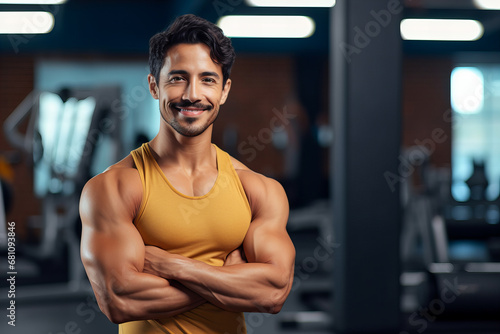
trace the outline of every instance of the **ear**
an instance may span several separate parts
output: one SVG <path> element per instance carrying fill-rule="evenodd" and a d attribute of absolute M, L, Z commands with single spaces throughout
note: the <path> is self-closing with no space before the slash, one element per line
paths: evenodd
<path fill-rule="evenodd" d="M 228 96 L 231 86 L 231 79 L 228 79 L 226 82 L 224 88 L 223 86 L 222 94 L 221 98 L 220 105 L 223 105 L 225 102 Z"/>
<path fill-rule="evenodd" d="M 151 74 L 148 74 L 148 81 L 149 89 L 150 93 L 154 99 L 159 99 L 159 93 L 158 88 L 155 77 Z"/>

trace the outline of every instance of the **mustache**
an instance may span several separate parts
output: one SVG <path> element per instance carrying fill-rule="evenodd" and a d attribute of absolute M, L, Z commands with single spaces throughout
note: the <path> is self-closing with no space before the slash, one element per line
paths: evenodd
<path fill-rule="evenodd" d="M 182 109 L 186 108 L 191 107 L 198 109 L 203 109 L 209 111 L 214 108 L 213 107 L 212 105 L 207 105 L 200 103 L 192 103 L 188 101 L 184 101 L 186 102 L 174 103 L 172 103 L 171 106 L 175 108 Z"/>

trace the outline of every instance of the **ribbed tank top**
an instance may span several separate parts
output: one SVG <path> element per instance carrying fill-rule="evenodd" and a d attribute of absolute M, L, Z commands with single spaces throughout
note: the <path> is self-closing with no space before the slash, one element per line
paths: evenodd
<path fill-rule="evenodd" d="M 227 255 L 242 244 L 251 220 L 251 210 L 243 187 L 227 153 L 221 150 L 215 144 L 218 174 L 216 180 L 210 191 L 202 196 L 186 196 L 173 187 L 154 158 L 150 146 L 146 143 L 131 153 L 143 184 L 143 198 L 137 215 L 134 222 L 146 245 L 154 245 L 170 252 L 201 261 L 213 266 L 222 266 Z M 209 303 L 206 303 L 194 309 L 170 318 L 124 323 L 119 326 L 120 334 L 171 333 L 211 333 L 215 334 L 246 333 L 243 313 L 226 311 Z"/>

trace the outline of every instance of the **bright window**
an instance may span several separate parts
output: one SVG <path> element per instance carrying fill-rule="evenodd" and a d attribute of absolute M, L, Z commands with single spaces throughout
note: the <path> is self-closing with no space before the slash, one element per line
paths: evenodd
<path fill-rule="evenodd" d="M 454 198 L 462 202 L 469 198 L 469 190 L 465 183 L 472 173 L 473 169 L 473 161 L 484 162 L 486 175 L 489 181 L 489 186 L 487 190 L 487 198 L 491 200 L 499 196 L 500 186 L 500 65 L 482 65 L 474 67 L 458 67 L 453 70 L 451 77 L 451 102 L 453 110 L 452 171 L 453 180 L 452 191 Z"/>

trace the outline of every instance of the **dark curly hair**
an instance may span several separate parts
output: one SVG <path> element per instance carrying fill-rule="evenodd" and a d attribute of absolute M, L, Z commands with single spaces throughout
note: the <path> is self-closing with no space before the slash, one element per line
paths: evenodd
<path fill-rule="evenodd" d="M 160 72 L 164 64 L 167 51 L 173 46 L 178 44 L 185 43 L 191 44 L 202 43 L 206 45 L 210 48 L 210 55 L 213 61 L 222 66 L 223 82 L 223 88 L 229 76 L 231 69 L 235 59 L 235 53 L 229 38 L 224 35 L 222 30 L 214 24 L 200 17 L 191 14 L 187 14 L 177 18 L 165 31 L 158 33 L 151 38 L 149 44 L 149 62 L 150 72 L 155 78 L 157 83 L 159 83 Z"/>

